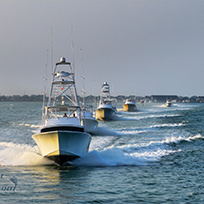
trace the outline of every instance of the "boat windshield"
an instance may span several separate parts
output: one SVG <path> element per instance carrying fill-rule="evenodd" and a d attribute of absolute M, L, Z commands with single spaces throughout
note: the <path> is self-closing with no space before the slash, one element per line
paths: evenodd
<path fill-rule="evenodd" d="M 68 117 L 80 117 L 80 110 L 79 112 L 80 107 L 76 106 L 54 106 L 56 107 L 52 106 L 54 107 L 46 107 L 47 116 L 46 119 L 52 118 L 55 117 L 53 118 Z"/>

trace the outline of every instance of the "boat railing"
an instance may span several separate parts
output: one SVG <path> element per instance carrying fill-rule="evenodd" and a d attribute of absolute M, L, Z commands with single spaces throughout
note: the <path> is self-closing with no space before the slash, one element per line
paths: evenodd
<path fill-rule="evenodd" d="M 63 80 L 65 81 L 60 80 L 58 81 L 53 81 L 52 84 L 64 85 L 69 84 L 74 84 L 74 81 L 67 81 Z"/>
<path fill-rule="evenodd" d="M 57 61 L 56 66 L 59 65 L 71 65 L 71 63 L 69 62 L 58 62 Z"/>

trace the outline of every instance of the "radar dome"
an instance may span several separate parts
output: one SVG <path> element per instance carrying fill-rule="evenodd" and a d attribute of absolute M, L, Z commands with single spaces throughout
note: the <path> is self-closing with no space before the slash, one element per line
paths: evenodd
<path fill-rule="evenodd" d="M 65 57 L 61 57 L 60 60 L 61 63 L 65 63 L 66 61 Z"/>

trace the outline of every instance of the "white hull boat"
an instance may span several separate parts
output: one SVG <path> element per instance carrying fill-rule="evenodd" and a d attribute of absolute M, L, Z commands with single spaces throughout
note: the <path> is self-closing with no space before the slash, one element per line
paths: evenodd
<path fill-rule="evenodd" d="M 83 156 L 88 152 L 90 141 L 90 137 L 87 133 L 83 132 L 71 131 L 62 131 L 59 130 L 55 131 L 44 132 L 37 134 L 33 135 L 33 138 L 37 144 L 40 150 L 42 156 L 55 161 L 57 164 L 62 165 L 66 163 L 67 161 L 71 161 L 78 158 Z"/>
<path fill-rule="evenodd" d="M 88 152 L 91 139 L 91 136 L 86 132 L 82 123 L 81 110 L 78 104 L 76 89 L 75 85 L 74 74 L 72 71 L 71 64 L 70 62 L 66 62 L 65 58 L 61 58 L 61 62 L 57 63 L 54 71 L 53 76 L 48 104 L 44 109 L 43 120 L 43 125 L 41 129 L 40 133 L 33 135 L 32 137 L 38 146 L 42 156 L 55 161 L 57 164 L 62 165 L 77 158 L 84 156 Z M 68 67 L 70 71 L 58 71 L 58 66 Z"/>
<path fill-rule="evenodd" d="M 109 120 L 113 120 L 116 113 L 116 110 L 111 106 L 113 105 L 102 104 L 100 105 L 99 105 L 96 111 L 97 119 L 99 120 L 103 120 L 107 121 Z"/>
<path fill-rule="evenodd" d="M 129 112 L 133 112 L 138 110 L 137 109 L 135 102 L 131 99 L 127 99 L 123 105 L 124 110 Z"/>
<path fill-rule="evenodd" d="M 96 119 L 99 120 L 114 120 L 114 117 L 117 111 L 116 107 L 113 102 L 110 98 L 110 91 L 109 86 L 107 82 L 104 82 L 103 86 L 102 86 L 100 99 L 99 104 L 96 110 Z"/>

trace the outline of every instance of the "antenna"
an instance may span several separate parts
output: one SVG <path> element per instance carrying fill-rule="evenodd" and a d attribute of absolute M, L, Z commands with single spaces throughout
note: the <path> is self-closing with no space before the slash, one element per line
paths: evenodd
<path fill-rule="evenodd" d="M 74 59 L 74 43 L 72 39 L 72 56 L 73 60 L 72 58 L 73 64 L 72 62 L 73 66 L 73 73 L 75 73 Z"/>
<path fill-rule="evenodd" d="M 82 94 L 85 94 L 86 90 L 85 89 L 85 82 L 84 84 L 85 76 L 84 70 L 83 59 L 83 55 L 82 48 L 80 49 L 81 55 L 81 59 L 82 73 L 82 77 L 81 75 L 82 83 Z"/>
<path fill-rule="evenodd" d="M 53 30 L 51 26 L 51 72 L 52 74 L 54 69 L 53 64 Z"/>
<path fill-rule="evenodd" d="M 74 76 L 74 80 L 75 78 L 75 66 L 74 53 L 74 47 L 73 34 L 73 27 L 71 24 L 71 37 L 72 41 L 71 45 L 72 51 L 72 64 Z"/>
<path fill-rule="evenodd" d="M 45 105 L 46 93 L 47 86 L 46 88 L 47 82 L 46 83 L 47 79 L 47 72 L 48 62 L 48 58 L 49 50 L 47 49 L 46 61 L 45 68 L 45 76 L 43 78 L 43 103 L 42 114 L 43 120 L 44 122 L 45 111 L 44 113 L 45 107 L 44 109 Z"/>

